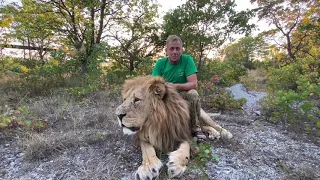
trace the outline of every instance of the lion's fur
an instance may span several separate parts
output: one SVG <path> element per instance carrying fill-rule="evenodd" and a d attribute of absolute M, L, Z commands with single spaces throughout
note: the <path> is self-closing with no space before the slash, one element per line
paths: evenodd
<path fill-rule="evenodd" d="M 185 101 L 173 87 L 165 83 L 165 80 L 161 77 L 144 76 L 131 79 L 126 81 L 123 87 L 123 94 L 124 98 L 129 97 L 133 91 L 140 88 L 146 98 L 145 103 L 148 103 L 143 111 L 144 115 L 141 117 L 145 117 L 144 123 L 140 130 L 137 134 L 140 140 L 148 141 L 156 148 L 164 152 L 170 152 L 177 149 L 179 144 L 184 141 L 189 141 L 191 136 L 190 129 L 189 111 L 187 102 Z"/>

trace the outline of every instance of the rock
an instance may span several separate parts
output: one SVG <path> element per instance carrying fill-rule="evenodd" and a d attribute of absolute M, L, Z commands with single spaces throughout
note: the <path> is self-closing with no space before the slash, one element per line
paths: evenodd
<path fill-rule="evenodd" d="M 254 111 L 255 114 L 259 116 L 261 115 L 261 112 L 259 111 Z"/>
<path fill-rule="evenodd" d="M 260 100 L 268 94 L 264 92 L 248 91 L 248 89 L 242 84 L 236 84 L 232 86 L 226 89 L 232 92 L 230 93 L 235 97 L 233 98 L 238 99 L 244 98 L 248 101 L 247 102 L 243 107 L 243 110 L 248 111 L 256 111 L 260 109 L 261 107 L 258 102 Z"/>

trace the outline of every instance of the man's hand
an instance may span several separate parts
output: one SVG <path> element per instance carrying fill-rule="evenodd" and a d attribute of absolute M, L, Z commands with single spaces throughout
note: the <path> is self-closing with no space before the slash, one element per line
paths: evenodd
<path fill-rule="evenodd" d="M 166 82 L 165 85 L 171 86 L 175 88 L 177 91 L 177 85 L 170 82 Z"/>

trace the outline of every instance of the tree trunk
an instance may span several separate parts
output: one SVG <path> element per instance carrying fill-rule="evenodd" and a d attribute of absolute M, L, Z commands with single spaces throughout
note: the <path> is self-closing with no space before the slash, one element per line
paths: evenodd
<path fill-rule="evenodd" d="M 129 69 L 130 75 L 132 75 L 134 68 L 134 60 L 132 59 L 130 59 L 130 64 Z"/>
<path fill-rule="evenodd" d="M 203 54 L 203 50 L 204 52 L 203 47 L 203 45 L 200 41 L 200 50 L 199 48 L 200 52 L 198 66 L 198 70 L 199 72 L 202 68 L 203 64 L 203 58 L 202 60 Z"/>
<path fill-rule="evenodd" d="M 290 38 L 289 33 L 285 35 L 287 40 L 287 50 L 289 57 L 293 60 L 297 59 L 295 57 L 295 56 L 292 51 L 292 46 Z"/>
<path fill-rule="evenodd" d="M 85 60 L 86 61 L 82 61 L 81 66 L 81 75 L 83 75 L 83 76 L 87 74 L 88 72 L 87 61 Z"/>
<path fill-rule="evenodd" d="M 30 49 L 31 48 L 30 44 L 30 40 L 28 36 L 27 42 L 28 44 L 27 48 L 28 47 L 27 49 L 29 49 L 29 59 L 31 60 L 32 57 Z"/>

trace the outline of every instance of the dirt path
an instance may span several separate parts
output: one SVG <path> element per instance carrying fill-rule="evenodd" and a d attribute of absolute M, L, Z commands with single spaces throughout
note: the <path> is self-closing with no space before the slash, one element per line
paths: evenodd
<path fill-rule="evenodd" d="M 133 144 L 130 137 L 124 136 L 118 127 L 113 114 L 116 102 L 112 104 L 108 101 L 100 104 L 91 99 L 86 106 L 73 106 L 66 110 L 65 114 L 84 112 L 92 114 L 89 121 L 85 113 L 81 117 L 88 121 L 81 129 L 74 132 L 76 137 L 84 137 L 88 138 L 94 135 L 94 138 L 84 141 L 75 141 L 72 145 L 66 144 L 62 146 L 51 146 L 54 150 L 43 158 L 28 160 L 24 159 L 27 152 L 18 145 L 22 139 L 0 140 L 0 179 L 13 180 L 32 180 L 87 179 L 117 179 L 126 180 L 131 179 L 134 172 L 140 164 L 141 158 L 139 148 Z M 212 179 L 226 180 L 249 179 L 320 179 L 320 142 L 319 138 L 312 141 L 306 136 L 302 134 L 298 135 L 287 131 L 282 128 L 258 119 L 258 116 L 247 116 L 241 112 L 234 114 L 225 114 L 215 117 L 218 123 L 222 125 L 233 133 L 234 137 L 231 141 L 219 141 L 211 142 L 214 147 L 214 154 L 219 154 L 219 162 L 209 162 L 205 167 L 205 173 Z M 203 179 L 204 175 L 197 169 L 192 169 L 191 166 L 185 176 L 180 179 Z M 51 136 L 56 135 L 65 134 L 73 129 L 69 129 L 65 128 L 62 132 L 52 129 L 45 132 Z M 46 115 L 49 120 L 57 114 L 53 112 Z M 99 110 L 93 112 L 92 109 Z M 81 118 L 78 115 L 76 119 Z M 70 118 L 66 114 L 66 118 Z M 103 123 L 100 119 L 104 119 Z M 97 101 L 101 99 L 100 96 Z"/>

